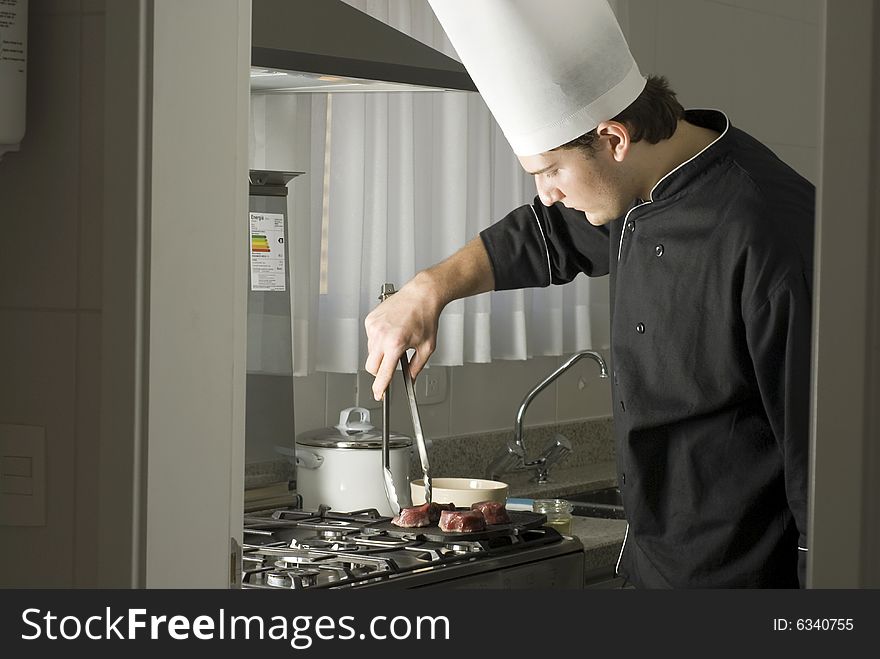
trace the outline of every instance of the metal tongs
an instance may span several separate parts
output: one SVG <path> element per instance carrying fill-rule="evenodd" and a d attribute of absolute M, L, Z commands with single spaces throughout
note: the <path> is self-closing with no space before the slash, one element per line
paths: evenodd
<path fill-rule="evenodd" d="M 405 351 L 400 357 L 400 362 L 412 419 L 415 437 L 423 474 L 425 503 L 432 503 L 432 483 L 430 474 L 426 443 L 421 425 L 415 393 L 414 387 L 409 368 L 409 361 Z"/>
<path fill-rule="evenodd" d="M 401 368 L 408 399 L 415 437 L 424 479 L 425 501 L 429 504 L 432 500 L 432 488 L 426 444 L 420 420 L 413 382 L 410 374 L 408 357 L 405 350 L 400 359 Z M 383 395 L 383 421 L 382 444 L 383 476 L 386 494 L 389 503 L 395 514 L 399 513 L 401 508 L 390 467 L 390 384 Z M 392 294 L 396 292 L 393 284 L 385 283 L 382 287 L 379 299 L 383 301 Z"/>
<path fill-rule="evenodd" d="M 383 394 L 382 400 L 383 412 L 382 445 L 382 462 L 384 486 L 388 502 L 394 515 L 399 514 L 401 509 L 394 482 L 393 475 L 390 466 L 390 384 Z M 395 292 L 393 284 L 386 283 L 382 287 L 379 299 L 383 301 Z"/>

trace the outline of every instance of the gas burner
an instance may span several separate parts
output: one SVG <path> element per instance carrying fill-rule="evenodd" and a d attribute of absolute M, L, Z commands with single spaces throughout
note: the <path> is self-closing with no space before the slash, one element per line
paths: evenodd
<path fill-rule="evenodd" d="M 343 534 L 339 538 L 348 538 L 347 540 L 343 539 L 337 539 L 335 535 L 328 538 L 320 537 L 313 537 L 301 539 L 293 538 L 290 542 L 289 547 L 297 549 L 317 549 L 332 552 L 344 552 L 349 553 L 363 550 L 358 543 L 350 539 L 350 536 Z"/>
<path fill-rule="evenodd" d="M 363 538 L 368 538 L 376 536 L 387 536 L 386 532 L 380 529 L 372 528 L 366 528 L 361 531 L 360 536 Z"/>
<path fill-rule="evenodd" d="M 310 519 L 298 523 L 298 528 L 307 529 L 314 531 L 316 535 L 326 538 L 340 538 L 347 534 L 360 532 L 365 523 L 352 520 L 336 519 Z"/>
<path fill-rule="evenodd" d="M 320 572 L 316 569 L 290 569 L 282 571 L 272 571 L 267 573 L 265 579 L 267 585 L 277 588 L 283 588 L 298 589 L 311 587 L 317 585 Z"/>
<path fill-rule="evenodd" d="M 415 541 L 406 538 L 390 536 L 381 531 L 370 531 L 347 537 L 359 545 L 367 547 L 391 549 L 403 548 L 413 545 Z M 421 544 L 419 541 L 414 544 Z"/>
<path fill-rule="evenodd" d="M 274 562 L 274 565 L 279 568 L 285 570 L 296 569 L 303 565 L 308 565 L 312 563 L 312 558 L 308 556 L 288 555 L 280 558 Z"/>

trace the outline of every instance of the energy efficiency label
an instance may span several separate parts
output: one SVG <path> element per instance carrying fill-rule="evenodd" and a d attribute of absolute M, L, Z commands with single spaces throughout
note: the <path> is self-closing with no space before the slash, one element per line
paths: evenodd
<path fill-rule="evenodd" d="M 251 291 L 286 291 L 285 260 L 284 231 L 284 214 L 274 213 L 249 212 L 250 226 L 250 253 Z"/>

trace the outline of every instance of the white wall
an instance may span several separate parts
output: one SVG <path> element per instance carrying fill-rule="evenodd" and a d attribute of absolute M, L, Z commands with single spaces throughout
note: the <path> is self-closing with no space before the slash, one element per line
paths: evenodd
<path fill-rule="evenodd" d="M 818 160 L 819 72 L 819 28 L 821 0 L 625 0 L 621 2 L 622 22 L 626 28 L 632 52 L 643 72 L 666 76 L 684 106 L 717 108 L 726 112 L 732 123 L 763 142 L 810 181 L 817 182 Z"/>

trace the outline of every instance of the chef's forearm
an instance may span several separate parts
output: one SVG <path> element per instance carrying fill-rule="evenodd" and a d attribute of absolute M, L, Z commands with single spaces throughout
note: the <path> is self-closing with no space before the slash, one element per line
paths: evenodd
<path fill-rule="evenodd" d="M 435 302 L 441 309 L 452 301 L 489 291 L 494 290 L 494 276 L 489 258 L 481 239 L 476 236 L 459 250 L 445 260 L 417 274 L 413 279 L 412 285 L 424 290 L 426 295 L 432 296 Z"/>

